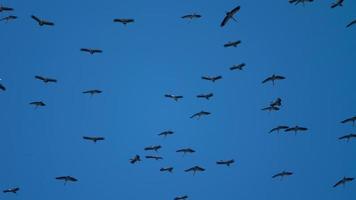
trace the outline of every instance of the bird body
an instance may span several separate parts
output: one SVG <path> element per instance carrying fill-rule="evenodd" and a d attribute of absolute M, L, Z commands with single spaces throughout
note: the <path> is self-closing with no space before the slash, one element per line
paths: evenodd
<path fill-rule="evenodd" d="M 43 102 L 41 101 L 34 101 L 36 102 L 31 102 L 30 105 L 34 105 L 36 109 L 38 107 L 43 107 L 47 105 Z"/>
<path fill-rule="evenodd" d="M 130 159 L 130 163 L 133 164 L 137 163 L 137 162 L 141 161 L 141 159 L 139 155 L 135 155 L 134 157 Z"/>
<path fill-rule="evenodd" d="M 237 41 L 230 41 L 224 44 L 224 47 L 236 47 L 242 42 L 239 40 Z"/>

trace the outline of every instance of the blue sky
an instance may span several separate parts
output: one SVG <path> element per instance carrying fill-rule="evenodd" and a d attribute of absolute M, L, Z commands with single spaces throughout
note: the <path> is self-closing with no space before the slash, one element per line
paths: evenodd
<path fill-rule="evenodd" d="M 355 141 L 347 143 L 336 140 L 340 136 L 355 132 L 356 127 L 340 124 L 341 120 L 356 115 L 355 68 L 356 27 L 345 29 L 346 24 L 355 19 L 356 2 L 346 0 L 343 7 L 330 9 L 331 1 L 320 1 L 296 6 L 289 4 L 287 0 L 269 1 L 246 0 L 236 1 L 170 0 L 138 1 L 134 0 L 80 1 L 27 1 L 5 0 L 0 3 L 14 8 L 19 20 L 1 24 L 0 73 L 1 83 L 7 87 L 7 91 L 0 93 L 1 115 L 1 130 L 0 151 L 3 157 L 0 167 L 0 189 L 17 186 L 22 189 L 17 195 L 1 194 L 2 199 L 148 199 L 172 199 L 176 196 L 186 194 L 192 199 L 292 199 L 350 199 L 356 196 L 354 183 L 335 189 L 331 186 L 343 176 L 356 177 L 356 163 L 353 159 L 356 151 Z M 161 161 L 145 160 L 135 166 L 127 161 L 136 154 L 143 156 L 151 154 L 143 151 L 144 147 L 158 144 L 163 147 L 159 154 L 165 158 Z M 304 126 L 310 128 L 306 134 L 267 134 L 270 129 L 280 124 Z M 231 22 L 224 28 L 218 27 L 225 12 L 241 4 L 241 11 L 237 15 L 237 23 Z M 283 98 L 282 110 L 275 113 L 261 112 L 261 108 L 278 97 Z M 274 87 L 270 84 L 261 85 L 261 80 L 275 73 L 288 77 Z M 29 17 L 33 14 L 55 22 L 55 27 L 40 27 Z M 53 177 L 72 174 L 79 182 L 65 186 Z M 34 79 L 35 74 L 57 78 L 59 83 L 46 85 Z M 206 167 L 206 172 L 193 176 L 182 171 L 195 165 Z M 294 175 L 283 180 L 272 180 L 271 176 L 283 170 L 294 171 Z M 97 135 L 106 137 L 105 141 L 95 144 L 82 140 L 83 135 Z M 103 49 L 103 54 L 91 56 L 78 50 L 83 47 Z M 222 75 L 223 79 L 214 84 L 200 79 L 201 75 Z M 196 150 L 195 154 L 183 157 L 174 151 L 183 147 L 190 147 Z M 125 26 L 111 22 L 115 18 L 134 18 L 136 23 Z M 202 110 L 208 111 L 213 114 L 200 120 L 188 119 L 191 115 Z M 215 165 L 219 159 L 235 159 L 236 163 L 230 168 Z M 189 22 L 179 17 L 195 12 L 203 15 L 201 19 Z M 93 97 L 81 94 L 86 89 L 101 89 L 104 93 Z M 215 96 L 209 101 L 197 99 L 195 95 L 212 91 Z M 175 102 L 162 96 L 167 93 L 183 95 L 183 101 Z M 43 100 L 48 106 L 35 110 L 27 103 Z M 241 39 L 241 45 L 236 48 L 224 48 L 223 43 Z M 229 67 L 243 62 L 247 64 L 244 71 L 229 71 Z M 168 129 L 175 131 L 174 135 L 165 139 L 156 135 Z M 159 168 L 172 165 L 175 169 L 173 174 L 160 173 Z M 0 13 L 3 18 L 8 13 Z"/>

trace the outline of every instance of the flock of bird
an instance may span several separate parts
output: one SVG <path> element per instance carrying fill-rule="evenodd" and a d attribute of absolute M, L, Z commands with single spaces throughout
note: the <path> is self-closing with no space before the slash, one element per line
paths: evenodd
<path fill-rule="evenodd" d="M 308 128 L 297 125 L 293 126 L 280 125 L 270 130 L 269 133 L 291 132 L 295 134 L 308 131 Z M 226 13 L 221 22 L 220 26 L 223 27 L 227 25 L 230 21 L 237 21 L 235 17 L 242 7 L 238 6 Z M 261 109 L 261 110 L 270 112 L 275 111 L 279 111 L 282 105 L 282 98 L 277 98 Z M 273 74 L 262 81 L 262 85 L 269 82 L 274 86 L 279 81 L 286 79 L 286 77 L 277 74 Z M 54 26 L 55 23 L 41 18 L 31 14 L 31 18 L 40 26 Z M 186 172 L 190 172 L 194 175 L 197 173 L 207 171 L 204 167 L 196 165 L 184 170 Z M 34 78 L 46 84 L 53 83 L 57 83 L 57 79 L 36 75 Z M 70 176 L 60 176 L 54 178 L 57 180 L 64 181 L 65 185 L 68 182 L 78 182 L 77 178 Z M 126 18 L 113 19 L 113 22 L 125 25 L 136 22 L 134 19 Z M 105 140 L 105 138 L 100 136 L 83 136 L 83 139 L 96 143 Z M 283 178 L 293 175 L 293 171 L 286 171 L 284 170 L 272 176 L 272 178 Z M 334 184 L 333 187 L 343 185 L 354 180 L 352 177 L 343 177 Z M 210 81 L 214 83 L 222 79 L 222 76 L 201 76 L 202 80 Z M 102 49 L 81 48 L 80 51 L 91 54 L 103 53 Z M 190 116 L 192 118 L 200 119 L 202 117 L 210 115 L 211 113 L 203 110 Z M 224 165 L 229 167 L 235 163 L 234 159 L 216 161 L 216 165 Z M 143 148 L 147 152 L 152 151 L 157 153 L 163 147 L 160 145 L 154 145 Z M 177 153 L 182 153 L 183 155 L 196 153 L 194 152 L 196 151 L 189 147 L 176 150 Z M 177 102 L 184 98 L 182 95 L 166 94 L 163 96 Z M 183 19 L 192 20 L 201 18 L 202 15 L 194 13 L 180 17 Z M 103 91 L 96 89 L 88 90 L 81 92 L 91 96 L 100 94 Z M 142 161 L 141 156 L 137 154 L 132 157 L 128 162 L 132 164 L 136 164 Z M 215 95 L 211 92 L 210 93 L 200 94 L 195 97 L 199 98 L 209 100 Z M 36 108 L 47 106 L 43 101 L 35 101 L 28 103 Z M 341 121 L 342 124 L 349 123 L 355 126 L 356 116 L 354 116 Z M 238 70 L 244 70 L 246 63 L 242 63 L 231 67 L 230 68 L 231 71 Z M 229 42 L 223 45 L 225 47 L 237 47 L 241 42 L 240 40 Z M 14 15 L 8 15 L 0 19 L 0 20 L 8 22 L 9 21 L 18 19 L 18 17 Z M 303 4 L 313 2 L 313 0 L 289 0 L 289 3 L 294 4 L 302 3 Z M 21 189 L 18 187 L 14 187 L 3 190 L 4 193 L 17 193 Z M 348 141 L 356 137 L 356 134 L 349 134 L 341 137 L 338 139 Z M 159 136 L 166 137 L 175 134 L 171 129 L 158 134 Z M 336 2 L 332 3 L 331 8 L 342 7 L 344 0 L 336 0 Z M 0 5 L 0 13 L 14 11 L 13 8 Z M 161 172 L 167 172 L 172 173 L 175 168 L 171 166 L 159 168 Z M 146 155 L 145 158 L 148 159 L 160 160 L 164 158 L 157 155 Z M 174 200 L 183 200 L 188 199 L 188 195 L 174 197 Z M 346 25 L 347 29 L 356 23 L 356 19 Z M 0 83 L 0 90 L 4 92 L 6 91 L 6 87 Z"/>

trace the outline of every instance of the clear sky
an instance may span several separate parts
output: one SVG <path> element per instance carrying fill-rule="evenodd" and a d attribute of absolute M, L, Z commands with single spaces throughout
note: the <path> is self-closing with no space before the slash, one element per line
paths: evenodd
<path fill-rule="evenodd" d="M 356 26 L 346 29 L 346 24 L 355 19 L 356 1 L 346 0 L 343 7 L 330 9 L 332 0 L 323 1 L 319 0 L 303 5 L 290 5 L 287 0 L 270 1 L 254 0 L 223 0 L 219 1 L 189 0 L 156 0 L 148 1 L 128 0 L 46 1 L 3 0 L 2 5 L 16 8 L 12 13 L 0 13 L 1 17 L 11 14 L 19 16 L 16 21 L 1 22 L 0 53 L 0 83 L 7 87 L 7 91 L 0 93 L 1 115 L 1 131 L 0 150 L 2 157 L 0 168 L 0 189 L 16 186 L 22 188 L 18 194 L 0 194 L 0 199 L 109 199 L 124 199 L 133 200 L 148 199 L 167 200 L 179 195 L 188 195 L 190 199 L 252 199 L 295 200 L 306 199 L 343 200 L 356 198 L 356 183 L 350 183 L 344 187 L 332 188 L 333 184 L 345 176 L 356 177 L 356 141 L 345 142 L 336 139 L 343 135 L 356 132 L 356 126 L 340 124 L 341 120 L 356 115 L 356 95 L 355 90 Z M 164 159 L 160 161 L 145 160 L 134 166 L 127 161 L 137 153 L 142 157 L 152 153 L 144 152 L 143 147 L 160 144 L 163 148 L 158 152 Z M 304 126 L 310 130 L 300 135 L 288 134 L 268 134 L 269 130 L 277 125 Z M 225 12 L 241 4 L 241 10 L 236 16 L 238 23 L 231 22 L 224 28 L 219 27 Z M 260 110 L 278 97 L 282 98 L 283 106 L 279 112 L 270 113 Z M 286 80 L 278 82 L 274 88 L 271 84 L 261 84 L 262 80 L 275 73 L 285 76 Z M 54 27 L 40 27 L 29 17 L 33 14 L 56 23 Z M 68 175 L 78 178 L 80 182 L 64 185 L 53 178 Z M 206 168 L 205 172 L 193 176 L 183 171 L 196 164 Z M 34 78 L 35 74 L 58 79 L 58 83 L 46 85 Z M 284 170 L 296 173 L 282 180 L 272 180 L 271 175 Z M 81 139 L 85 135 L 105 136 L 106 140 L 95 144 Z M 214 84 L 200 79 L 202 75 L 222 75 L 223 79 Z M 196 150 L 195 154 L 184 157 L 174 151 L 183 147 L 190 147 Z M 111 22 L 115 18 L 135 18 L 135 23 L 126 26 Z M 82 47 L 103 49 L 103 53 L 92 56 L 79 51 Z M 210 111 L 211 115 L 199 120 L 189 119 L 191 115 L 202 110 Z M 219 159 L 235 159 L 235 164 L 229 168 L 214 164 Z M 189 22 L 179 17 L 192 13 L 200 13 L 202 18 Z M 184 99 L 178 103 L 162 96 L 167 93 L 183 95 Z M 195 98 L 198 93 L 214 92 L 214 97 L 209 101 Z M 241 45 L 236 48 L 224 48 L 223 43 L 241 39 Z M 243 62 L 247 64 L 245 71 L 230 71 L 229 67 Z M 93 97 L 81 93 L 89 89 L 100 89 L 104 93 Z M 47 104 L 45 108 L 34 109 L 28 103 L 41 100 Z M 176 132 L 173 136 L 163 139 L 156 134 L 169 129 Z M 166 166 L 175 166 L 173 174 L 161 173 L 159 169 Z"/>

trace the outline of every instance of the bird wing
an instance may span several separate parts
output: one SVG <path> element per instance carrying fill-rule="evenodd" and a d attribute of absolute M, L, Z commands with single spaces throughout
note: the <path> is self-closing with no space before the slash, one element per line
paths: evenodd
<path fill-rule="evenodd" d="M 45 25 L 54 26 L 54 23 L 49 21 L 43 21 L 41 22 Z"/>
<path fill-rule="evenodd" d="M 222 21 L 220 25 L 220 27 L 224 27 L 227 23 L 229 21 L 230 17 L 226 15 Z"/>
<path fill-rule="evenodd" d="M 273 78 L 270 77 L 266 78 L 266 79 L 261 82 L 264 83 L 265 83 L 272 80 L 272 79 Z"/>
<path fill-rule="evenodd" d="M 285 77 L 278 75 L 275 77 L 277 80 L 281 80 L 285 79 Z"/>
<path fill-rule="evenodd" d="M 4 87 L 1 83 L 0 85 L 0 89 L 4 91 L 6 90 L 5 85 Z"/>
<path fill-rule="evenodd" d="M 340 185 L 345 181 L 341 180 L 339 181 L 335 184 L 333 186 L 334 188 Z"/>
<path fill-rule="evenodd" d="M 31 18 L 38 22 L 39 23 L 42 21 L 37 17 L 35 15 L 31 15 Z"/>
<path fill-rule="evenodd" d="M 36 75 L 35 78 L 39 80 L 45 81 L 46 79 L 44 77 Z"/>
<path fill-rule="evenodd" d="M 240 6 L 239 6 L 235 7 L 235 8 L 231 10 L 231 12 L 234 16 L 240 9 Z"/>

